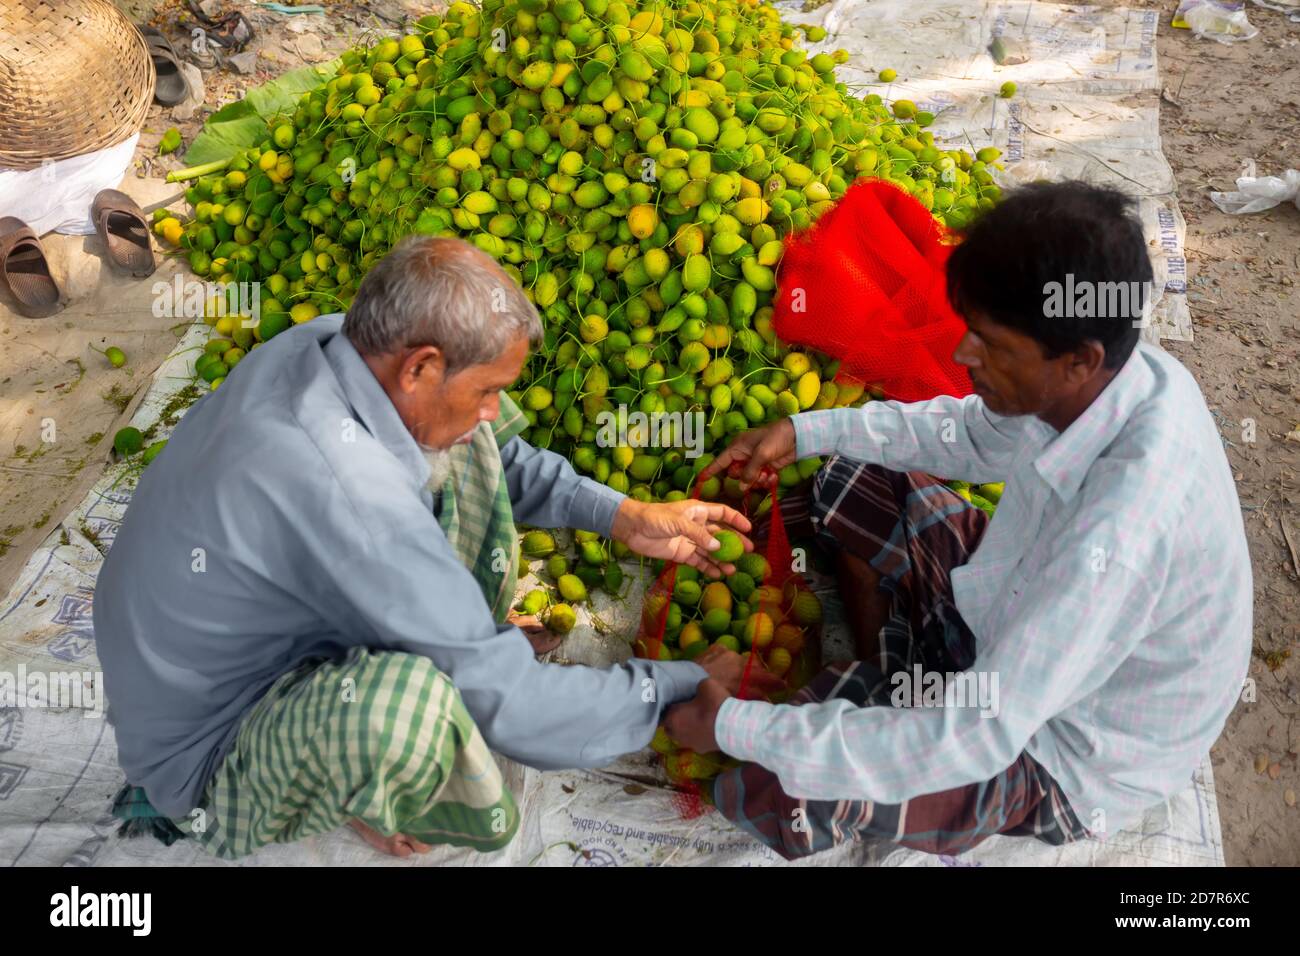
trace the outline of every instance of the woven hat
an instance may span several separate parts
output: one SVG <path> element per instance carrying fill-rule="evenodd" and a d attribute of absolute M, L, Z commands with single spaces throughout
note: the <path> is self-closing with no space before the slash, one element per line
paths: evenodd
<path fill-rule="evenodd" d="M 60 160 L 116 145 L 140 130 L 156 87 L 154 67 L 141 32 L 108 0 L 0 0 L 0 166 L 22 169 L 37 167 L 46 159 Z"/>

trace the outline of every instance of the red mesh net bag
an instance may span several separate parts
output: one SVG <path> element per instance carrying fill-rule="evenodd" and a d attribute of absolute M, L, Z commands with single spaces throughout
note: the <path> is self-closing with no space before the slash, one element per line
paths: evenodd
<path fill-rule="evenodd" d="M 841 361 L 840 374 L 876 387 L 888 398 L 914 402 L 945 394 L 963 397 L 973 390 L 966 370 L 951 358 L 966 326 L 948 303 L 944 268 L 951 250 L 950 235 L 923 205 L 901 189 L 882 179 L 857 182 L 811 229 L 787 239 L 779 271 L 773 328 L 782 341 L 812 348 Z"/>
<path fill-rule="evenodd" d="M 759 697 L 748 686 L 751 671 L 758 664 L 786 680 L 786 690 L 767 699 L 780 703 L 810 679 L 817 663 L 822 619 L 821 603 L 795 568 L 792 551 L 781 514 L 775 482 L 769 492 L 754 491 L 734 504 L 754 522 L 757 539 L 765 532 L 766 539 L 737 563 L 737 574 L 714 582 L 688 566 L 666 563 L 646 592 L 634 651 L 637 656 L 656 660 L 691 659 L 716 642 L 748 655 L 738 696 L 745 700 Z M 678 747 L 660 727 L 652 743 L 676 789 L 675 803 L 684 818 L 700 816 L 706 809 L 702 786 L 736 761 L 719 754 L 700 754 Z M 733 464 L 731 478 L 739 475 L 740 463 Z M 698 481 L 691 497 L 700 497 Z"/>

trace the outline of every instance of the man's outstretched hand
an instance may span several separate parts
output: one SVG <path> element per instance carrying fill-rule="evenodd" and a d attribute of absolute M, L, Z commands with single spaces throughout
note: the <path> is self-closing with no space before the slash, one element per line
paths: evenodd
<path fill-rule="evenodd" d="M 720 750 L 715 735 L 715 726 L 717 715 L 723 703 L 732 696 L 722 684 L 711 679 L 700 682 L 694 699 L 673 705 L 667 710 L 664 722 L 665 729 L 670 738 L 679 745 L 699 753 L 710 753 Z"/>
<path fill-rule="evenodd" d="M 731 695 L 739 694 L 743 677 L 749 658 L 749 654 L 741 654 L 719 645 L 713 645 L 694 659 L 709 675 L 710 679 L 718 683 Z M 749 677 L 745 690 L 746 700 L 764 697 L 785 687 L 785 681 L 766 670 L 761 661 L 756 659 L 750 669 Z"/>
<path fill-rule="evenodd" d="M 724 701 L 739 692 L 749 656 L 714 645 L 694 660 L 709 674 L 708 679 L 701 681 L 692 700 L 673 705 L 666 711 L 664 726 L 669 736 L 680 745 L 699 753 L 718 751 L 714 728 L 718 712 Z M 765 669 L 759 660 L 754 660 L 745 689 L 745 698 L 756 698 L 768 695 L 784 688 L 785 682 Z"/>
<path fill-rule="evenodd" d="M 512 610 L 507 617 L 507 622 L 517 627 L 532 646 L 536 655 L 542 655 L 558 647 L 563 640 L 562 636 L 555 634 L 546 627 L 539 618 L 533 615 L 522 614 Z"/>
<path fill-rule="evenodd" d="M 751 523 L 736 510 L 722 504 L 693 500 L 659 503 L 648 503 L 627 497 L 620 505 L 614 519 L 611 536 L 638 553 L 651 557 L 689 565 L 713 577 L 736 573 L 732 563 L 719 564 L 708 555 L 720 546 L 714 537 L 716 532 L 725 528 L 736 531 L 742 539 L 746 551 L 753 551 L 753 545 L 746 535 L 751 529 Z"/>
<path fill-rule="evenodd" d="M 747 490 L 755 484 L 772 484 L 776 472 L 796 461 L 796 434 L 792 420 L 786 418 L 762 427 L 739 433 L 727 448 L 701 472 L 700 479 L 705 480 L 728 469 L 734 476 L 733 464 L 739 468 L 739 479 L 742 489 Z"/>

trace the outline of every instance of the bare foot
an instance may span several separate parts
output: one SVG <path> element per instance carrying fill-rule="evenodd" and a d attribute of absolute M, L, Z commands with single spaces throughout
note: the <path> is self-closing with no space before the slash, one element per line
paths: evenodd
<path fill-rule="evenodd" d="M 396 834 L 388 838 L 359 820 L 349 820 L 349 825 L 369 844 L 380 851 L 399 858 L 409 857 L 413 853 L 428 853 L 432 847 L 404 834 Z"/>
<path fill-rule="evenodd" d="M 553 650 L 562 643 L 563 637 L 553 633 L 535 616 L 511 612 L 508 618 L 508 622 L 518 627 L 533 647 L 534 653 L 539 656 Z"/>

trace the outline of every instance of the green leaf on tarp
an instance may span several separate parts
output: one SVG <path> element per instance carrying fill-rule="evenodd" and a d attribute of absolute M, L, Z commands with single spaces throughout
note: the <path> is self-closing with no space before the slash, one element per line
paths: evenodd
<path fill-rule="evenodd" d="M 301 94 L 319 87 L 332 78 L 339 68 L 340 59 L 328 63 L 302 67 L 288 72 L 267 83 L 249 90 L 242 99 L 228 104 L 210 116 L 184 156 L 185 165 L 190 166 L 227 159 L 236 152 L 256 145 L 265 138 L 267 120 L 279 114 L 292 113 Z"/>

